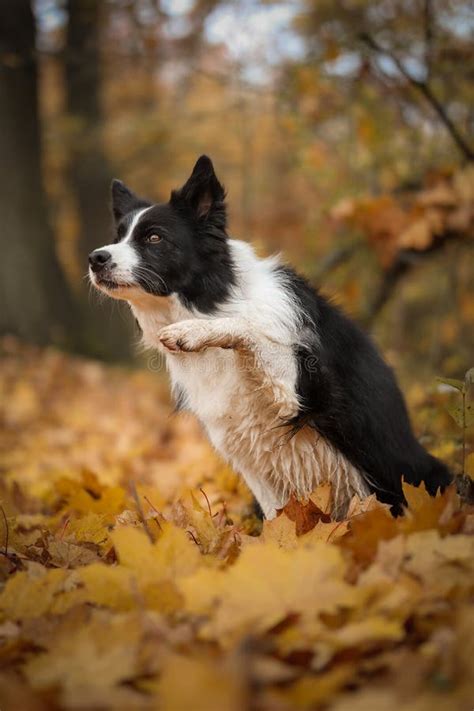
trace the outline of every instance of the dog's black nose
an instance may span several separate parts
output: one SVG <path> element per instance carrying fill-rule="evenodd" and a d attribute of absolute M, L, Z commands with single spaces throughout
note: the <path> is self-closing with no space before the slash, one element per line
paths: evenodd
<path fill-rule="evenodd" d="M 97 249 L 89 254 L 89 263 L 91 268 L 93 272 L 98 272 L 104 268 L 108 263 L 111 259 L 111 254 L 107 250 L 101 249 Z"/>

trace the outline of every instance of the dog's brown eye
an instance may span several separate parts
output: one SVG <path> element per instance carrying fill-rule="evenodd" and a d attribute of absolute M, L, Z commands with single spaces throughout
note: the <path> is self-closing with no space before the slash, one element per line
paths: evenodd
<path fill-rule="evenodd" d="M 147 242 L 152 243 L 156 243 L 160 241 L 161 241 L 161 236 L 160 236 L 156 234 L 151 234 L 153 235 L 149 235 L 146 239 Z"/>

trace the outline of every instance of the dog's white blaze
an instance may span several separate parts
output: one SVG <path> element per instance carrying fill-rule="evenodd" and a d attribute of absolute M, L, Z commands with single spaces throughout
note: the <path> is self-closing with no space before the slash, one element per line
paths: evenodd
<path fill-rule="evenodd" d="M 124 244 L 129 243 L 131 239 L 136 226 L 145 213 L 150 209 L 150 207 L 146 207 L 138 210 L 132 214 L 127 232 L 123 240 L 118 244 Z"/>
<path fill-rule="evenodd" d="M 237 283 L 230 298 L 211 316 L 188 310 L 174 297 L 141 303 L 132 296 L 129 300 L 133 311 L 142 328 L 145 344 L 164 351 L 173 386 L 184 393 L 186 405 L 202 422 L 213 445 L 244 478 L 258 500 L 267 518 L 275 517 L 277 509 L 283 507 L 293 493 L 300 497 L 307 497 L 320 482 L 332 481 L 335 513 L 342 514 L 353 494 L 368 495 L 368 490 L 359 471 L 326 440 L 310 427 L 305 427 L 292 437 L 282 423 L 296 414 L 299 406 L 296 390 L 297 364 L 292 345 L 301 341 L 301 315 L 288 290 L 284 288 L 284 275 L 275 271 L 275 259 L 259 260 L 248 243 L 231 240 L 229 244 L 237 271 Z M 170 353 L 162 344 L 160 337 L 172 344 L 179 340 L 195 352 Z"/>
<path fill-rule="evenodd" d="M 115 244 L 111 244 L 98 248 L 106 250 L 112 255 L 112 259 L 116 266 L 113 271 L 113 278 L 118 282 L 122 282 L 126 283 L 133 279 L 133 270 L 139 266 L 140 262 L 139 257 L 136 251 L 132 246 L 131 241 L 135 228 L 142 217 L 150 208 L 144 208 L 133 213 L 125 237 L 119 242 Z M 93 272 L 89 268 L 89 273 L 93 282 L 95 283 Z"/>

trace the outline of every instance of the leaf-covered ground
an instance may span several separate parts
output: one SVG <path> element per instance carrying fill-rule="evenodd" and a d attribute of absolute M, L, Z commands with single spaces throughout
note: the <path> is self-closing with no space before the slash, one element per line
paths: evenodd
<path fill-rule="evenodd" d="M 234 474 L 214 455 L 191 417 L 171 415 L 166 383 L 152 373 L 122 371 L 5 341 L 0 380 L 2 446 L 1 450 L 0 575 L 0 709 L 146 709 L 208 711 L 327 709 L 331 711 L 471 711 L 474 703 L 474 512 L 451 490 L 432 500 L 421 489 L 405 488 L 411 510 L 397 521 L 375 500 L 353 501 L 347 522 L 331 522 L 328 512 L 330 490 L 321 486 L 304 506 L 293 501 L 277 519 L 262 526 L 252 514 L 250 495 Z M 430 424 L 447 425 L 439 393 L 435 402 L 415 391 L 419 428 L 429 441 Z M 459 448 L 453 436 L 429 443 L 447 457 Z"/>

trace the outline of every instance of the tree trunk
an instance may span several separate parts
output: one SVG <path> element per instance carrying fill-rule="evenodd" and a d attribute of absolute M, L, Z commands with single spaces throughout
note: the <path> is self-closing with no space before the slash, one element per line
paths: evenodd
<path fill-rule="evenodd" d="M 35 48 L 35 24 L 29 0 L 0 0 L 0 147 L 1 165 L 0 180 L 1 248 L 0 271 L 0 332 L 15 334 L 30 341 L 41 344 L 51 342 L 72 347 L 76 341 L 77 325 L 73 300 L 56 256 L 53 234 L 47 219 L 47 208 L 41 173 L 41 142 L 38 109 L 38 75 Z"/>
<path fill-rule="evenodd" d="M 70 148 L 68 176 L 70 188 L 74 194 L 77 203 L 80 234 L 78 249 L 79 258 L 86 272 L 88 254 L 94 249 L 112 241 L 109 188 L 113 177 L 103 148 L 101 131 L 103 124 L 101 105 L 100 16 L 103 3 L 98 0 L 67 0 L 68 20 L 65 65 L 67 111 L 75 132 Z M 109 300 L 94 301 L 88 298 L 88 289 L 84 283 L 83 300 L 85 310 L 86 336 L 91 353 L 108 359 L 122 360 L 129 358 L 132 336 L 131 319 L 126 308 L 120 313 L 121 308 Z"/>

